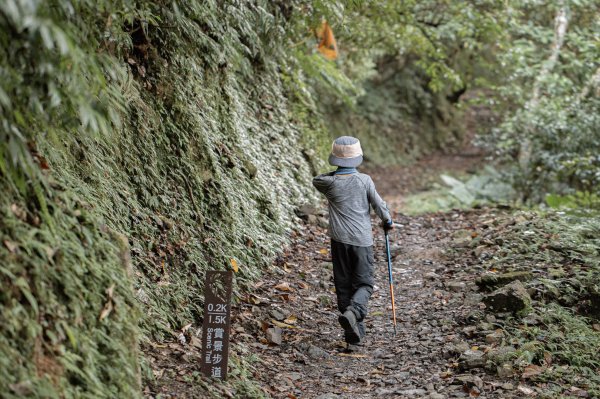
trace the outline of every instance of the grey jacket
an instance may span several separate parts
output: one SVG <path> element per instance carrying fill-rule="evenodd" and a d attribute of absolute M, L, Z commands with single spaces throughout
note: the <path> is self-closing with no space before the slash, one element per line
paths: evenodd
<path fill-rule="evenodd" d="M 324 194 L 328 200 L 330 217 L 329 234 L 332 239 L 339 242 L 357 246 L 373 246 L 370 215 L 370 205 L 382 221 L 392 220 L 386 204 L 379 195 L 370 176 L 360 173 L 345 175 L 336 175 L 332 172 L 318 176 L 313 179 L 313 184 L 317 190 Z"/>

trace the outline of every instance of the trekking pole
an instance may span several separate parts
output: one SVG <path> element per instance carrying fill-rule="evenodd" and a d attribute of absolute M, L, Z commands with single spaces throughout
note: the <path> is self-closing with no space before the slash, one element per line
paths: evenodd
<path fill-rule="evenodd" d="M 390 251 L 389 240 L 389 236 L 387 231 L 385 231 L 386 247 L 388 265 L 388 269 L 389 285 L 391 298 L 393 318 L 394 334 L 395 336 L 397 332 L 396 327 L 396 317 L 395 306 L 393 286 L 392 267 L 391 256 Z"/>

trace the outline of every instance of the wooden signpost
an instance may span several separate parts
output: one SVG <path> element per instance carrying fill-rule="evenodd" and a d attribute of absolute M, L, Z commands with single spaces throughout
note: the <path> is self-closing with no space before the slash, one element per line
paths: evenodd
<path fill-rule="evenodd" d="M 210 377 L 225 380 L 227 376 L 228 366 L 229 341 L 230 325 L 230 303 L 232 288 L 232 279 L 233 275 L 232 271 L 208 271 L 206 275 L 204 294 L 205 295 L 204 314 L 202 338 L 202 372 L 206 377 Z"/>

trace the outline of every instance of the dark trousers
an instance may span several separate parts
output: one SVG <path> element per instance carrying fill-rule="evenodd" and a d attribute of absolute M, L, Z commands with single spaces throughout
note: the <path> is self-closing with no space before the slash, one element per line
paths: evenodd
<path fill-rule="evenodd" d="M 362 322 L 368 312 L 367 305 L 373 290 L 374 281 L 373 276 L 373 267 L 374 259 L 372 246 L 367 247 L 363 247 L 346 244 L 331 240 L 331 249 L 333 265 L 334 281 L 336 292 L 339 311 L 343 313 L 350 308 L 355 314 L 358 321 Z"/>

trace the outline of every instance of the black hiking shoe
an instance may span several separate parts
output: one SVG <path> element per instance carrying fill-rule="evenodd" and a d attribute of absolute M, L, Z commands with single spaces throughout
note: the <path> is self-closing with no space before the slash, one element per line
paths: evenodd
<path fill-rule="evenodd" d="M 360 342 L 361 338 L 359 329 L 355 314 L 352 310 L 346 310 L 343 315 L 339 316 L 338 320 L 345 332 L 345 339 L 347 343 L 352 344 L 356 344 Z"/>

